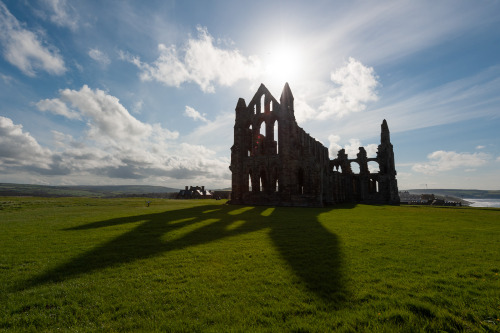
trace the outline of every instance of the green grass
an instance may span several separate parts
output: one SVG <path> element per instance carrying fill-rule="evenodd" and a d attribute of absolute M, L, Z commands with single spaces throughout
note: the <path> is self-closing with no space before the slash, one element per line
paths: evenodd
<path fill-rule="evenodd" d="M 36 198 L 16 198 L 0 197 L 0 331 L 7 331 L 186 331 L 318 331 L 372 332 L 467 331 L 477 332 L 500 331 L 500 209 L 345 205 L 321 209 L 230 206 L 214 200 L 181 201 L 156 199 L 146 208 L 145 199 Z"/>

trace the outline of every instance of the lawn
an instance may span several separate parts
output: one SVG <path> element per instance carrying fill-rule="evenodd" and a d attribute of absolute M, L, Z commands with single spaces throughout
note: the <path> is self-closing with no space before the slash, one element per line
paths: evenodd
<path fill-rule="evenodd" d="M 45 198 L 0 197 L 0 327 L 2 331 L 168 331 L 297 331 L 394 332 L 458 331 L 489 332 L 500 331 L 500 209 L 346 205 L 324 208 L 298 208 L 239 206 L 224 205 L 225 201 L 152 199 L 148 208 L 145 199 Z"/>

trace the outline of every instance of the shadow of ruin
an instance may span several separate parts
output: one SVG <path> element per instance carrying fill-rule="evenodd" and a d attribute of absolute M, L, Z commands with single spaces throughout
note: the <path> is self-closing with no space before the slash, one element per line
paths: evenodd
<path fill-rule="evenodd" d="M 128 225 L 138 225 L 125 232 L 43 272 L 18 282 L 14 290 L 19 291 L 47 284 L 61 283 L 70 279 L 141 260 L 162 257 L 165 274 L 171 274 L 170 270 L 179 270 L 176 262 L 169 261 L 165 256 L 170 252 L 201 246 L 226 239 L 265 230 L 274 248 L 301 282 L 299 288 L 304 288 L 320 299 L 334 306 L 340 306 L 349 292 L 344 284 L 344 261 L 338 236 L 325 228 L 319 220 L 320 214 L 327 213 L 333 209 L 349 209 L 353 206 L 345 205 L 321 209 L 313 215 L 308 211 L 299 209 L 294 213 L 294 217 L 290 218 L 289 211 L 283 208 L 251 207 L 240 208 L 226 205 L 205 205 L 181 209 L 175 209 L 157 213 L 118 217 L 74 226 L 63 230 L 72 233 Z M 184 271 L 196 271 L 196 265 L 205 265 L 204 261 L 197 260 L 192 266 L 185 266 Z M 178 231 L 184 228 L 191 228 L 192 230 L 179 236 Z M 187 256 L 194 256 L 189 250 Z"/>
<path fill-rule="evenodd" d="M 393 147 L 390 141 L 390 132 L 385 118 L 381 126 L 381 141 L 375 158 L 368 158 L 364 147 L 360 147 L 356 158 L 350 160 L 344 149 L 339 150 L 336 159 L 329 160 L 328 149 L 298 126 L 294 114 L 294 98 L 287 82 L 282 92 L 279 103 L 262 83 L 247 107 L 244 98 L 239 99 L 235 110 L 234 143 L 231 149 L 231 158 L 232 186 L 231 203 L 235 204 L 318 207 L 346 202 L 353 203 L 380 204 L 399 204 L 400 200 L 398 192 Z M 370 172 L 368 163 L 378 164 L 378 172 Z M 359 164 L 359 173 L 353 173 L 351 163 Z"/>

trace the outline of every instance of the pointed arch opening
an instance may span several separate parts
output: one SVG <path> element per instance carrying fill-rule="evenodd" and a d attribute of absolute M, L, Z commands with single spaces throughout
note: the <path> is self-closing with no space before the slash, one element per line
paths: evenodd
<path fill-rule="evenodd" d="M 246 182 L 244 184 L 243 192 L 248 192 L 252 190 L 251 175 L 251 171 L 250 169 L 247 173 L 246 178 Z"/>
<path fill-rule="evenodd" d="M 246 143 L 247 157 L 252 156 L 253 152 L 252 145 L 253 137 L 253 133 L 252 124 L 250 124 L 247 130 L 246 135 Z"/>
<path fill-rule="evenodd" d="M 299 168 L 297 177 L 298 191 L 299 194 L 304 194 L 304 174 L 304 170 L 301 168 Z"/>
<path fill-rule="evenodd" d="M 276 119 L 273 124 L 273 142 L 275 146 L 275 154 L 279 154 L 279 124 L 277 119 Z"/>
<path fill-rule="evenodd" d="M 259 181 L 260 188 L 258 189 L 262 192 L 267 192 L 268 188 L 267 175 L 265 170 L 261 168 L 259 176 L 260 182 Z"/>
<path fill-rule="evenodd" d="M 368 168 L 369 172 L 373 174 L 374 173 L 379 173 L 380 170 L 378 162 L 374 161 L 369 161 L 368 164 Z"/>
<path fill-rule="evenodd" d="M 262 125 L 266 123 L 262 119 L 258 124 L 255 130 L 256 135 L 254 140 L 253 147 L 254 155 L 260 155 L 264 154 L 265 150 L 265 138 L 266 138 L 264 134 L 265 130 L 265 126 Z"/>
<path fill-rule="evenodd" d="M 265 112 L 265 107 L 266 109 L 265 102 L 265 94 L 262 94 L 259 98 L 258 102 L 256 103 L 257 105 L 257 114 L 259 114 Z"/>
<path fill-rule="evenodd" d="M 271 186 L 271 191 L 274 192 L 279 192 L 279 177 L 278 170 L 277 166 L 274 166 L 273 169 L 272 173 Z"/>
<path fill-rule="evenodd" d="M 360 172 L 360 166 L 356 161 L 355 163 L 354 161 L 350 163 L 350 167 L 353 174 L 359 174 Z"/>
<path fill-rule="evenodd" d="M 379 191 L 379 184 L 377 179 L 373 178 L 371 178 L 369 184 L 369 192 L 372 193 L 378 193 Z"/>
<path fill-rule="evenodd" d="M 260 120 L 258 126 L 258 130 L 259 134 L 263 135 L 264 136 L 265 136 L 266 129 L 265 122 L 264 120 Z"/>
<path fill-rule="evenodd" d="M 249 171 L 250 192 L 258 192 L 259 190 L 259 181 L 258 174 L 257 176 L 251 168 Z"/>

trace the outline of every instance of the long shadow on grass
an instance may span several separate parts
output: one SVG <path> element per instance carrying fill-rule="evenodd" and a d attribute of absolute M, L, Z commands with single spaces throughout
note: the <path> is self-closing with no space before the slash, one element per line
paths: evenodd
<path fill-rule="evenodd" d="M 124 217 L 91 223 L 68 229 L 67 232 L 85 232 L 92 229 L 111 228 L 124 224 L 139 223 L 139 225 L 110 241 L 100 245 L 89 251 L 21 284 L 22 289 L 48 283 L 59 282 L 88 273 L 141 259 L 157 256 L 166 252 L 209 243 L 222 239 L 269 228 L 269 234 L 276 248 L 292 270 L 302 281 L 306 288 L 325 301 L 339 303 L 343 298 L 344 291 L 342 280 L 343 262 L 338 237 L 326 229 L 318 220 L 318 214 L 328 212 L 328 209 L 282 208 L 208 205 L 159 213 Z"/>

